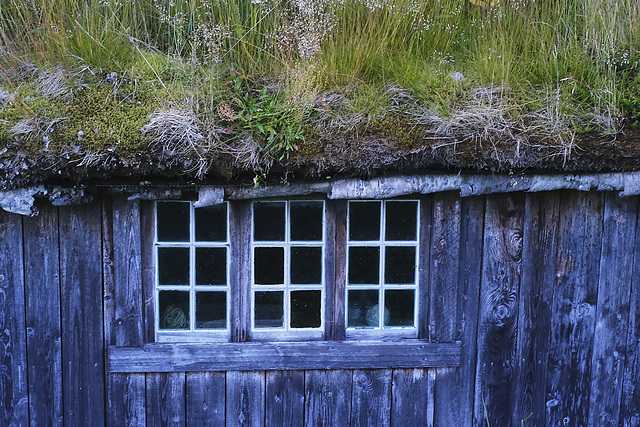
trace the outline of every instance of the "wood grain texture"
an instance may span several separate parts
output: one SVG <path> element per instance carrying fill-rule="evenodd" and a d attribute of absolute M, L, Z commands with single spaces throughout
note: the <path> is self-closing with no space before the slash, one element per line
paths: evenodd
<path fill-rule="evenodd" d="M 107 410 L 107 425 L 114 427 L 142 427 L 146 426 L 145 395 L 145 374 L 110 374 L 107 379 L 109 383 L 109 388 Z"/>
<path fill-rule="evenodd" d="M 262 426 L 265 422 L 265 371 L 228 372 L 226 382 L 226 425 L 230 427 L 235 426 Z"/>
<path fill-rule="evenodd" d="M 336 204 L 340 202 L 326 200 L 325 203 L 325 243 L 324 266 L 324 277 L 325 283 L 324 302 L 325 306 L 324 313 L 324 339 L 329 340 L 334 340 L 336 336 L 335 296 L 336 264 Z"/>
<path fill-rule="evenodd" d="M 347 201 L 334 201 L 336 226 L 335 229 L 335 261 L 334 286 L 333 291 L 334 295 L 333 302 L 333 322 L 329 327 L 328 333 L 334 340 L 346 340 L 346 334 L 345 302 L 346 294 L 346 276 L 347 258 L 346 260 L 347 249 L 346 245 L 347 239 Z"/>
<path fill-rule="evenodd" d="M 518 296 L 520 281 L 524 204 L 524 196 L 520 194 L 487 196 L 486 203 L 482 278 L 479 311 L 478 338 L 478 353 L 476 375 L 474 414 L 476 425 L 485 422 L 484 411 L 485 406 L 491 425 L 510 425 L 514 406 L 513 386 L 517 329 Z"/>
<path fill-rule="evenodd" d="M 588 425 L 617 426 L 619 421 L 628 321 L 635 241 L 635 230 L 638 211 L 637 198 L 624 199 L 619 197 L 617 193 L 606 193 L 601 258 L 592 361 L 591 382 L 591 396 Z"/>
<path fill-rule="evenodd" d="M 273 426 L 289 426 L 291 427 L 302 426 L 304 422 L 304 371 L 266 371 L 266 400 L 265 421 L 266 425 Z"/>
<path fill-rule="evenodd" d="M 372 369 L 459 366 L 462 343 L 430 343 L 419 340 L 407 340 L 393 342 L 371 341 L 322 341 L 263 343 L 259 342 L 241 343 L 227 343 L 223 342 L 212 344 L 199 343 L 189 344 L 148 344 L 141 348 L 135 347 L 108 347 L 109 372 L 194 372 L 212 370 L 217 371 L 331 369 Z"/>
<path fill-rule="evenodd" d="M 35 425 L 44 425 L 53 426 L 62 425 L 63 419 L 62 394 L 62 365 L 60 315 L 60 301 L 58 208 L 48 205 L 41 206 L 39 217 L 23 218 L 24 235 L 27 347 L 29 390 L 30 422 Z"/>
<path fill-rule="evenodd" d="M 356 427 L 379 426 L 390 426 L 392 372 L 389 368 L 379 370 L 353 370 L 353 377 L 352 395 L 351 412 L 351 426 Z"/>
<path fill-rule="evenodd" d="M 433 204 L 432 196 L 423 196 L 420 198 L 419 225 L 419 239 L 418 256 L 419 260 L 418 269 L 418 290 L 417 294 L 418 302 L 417 324 L 418 330 L 418 339 L 429 339 L 430 313 L 430 272 L 431 260 L 430 258 L 431 248 L 432 216 Z"/>
<path fill-rule="evenodd" d="M 144 323 L 144 342 L 149 343 L 155 341 L 155 321 L 156 317 L 155 308 L 155 263 L 154 259 L 155 221 L 155 208 L 153 202 L 143 201 L 140 206 L 141 220 L 141 258 L 143 301 Z"/>
<path fill-rule="evenodd" d="M 207 427 L 221 426 L 225 424 L 225 410 L 226 376 L 224 372 L 207 372 L 195 373 L 191 372 L 186 374 L 186 418 L 189 425 Z"/>
<path fill-rule="evenodd" d="M 103 425 L 105 421 L 105 386 L 102 291 L 101 211 L 100 204 L 93 203 L 88 205 L 59 208 L 61 300 L 62 359 L 63 367 L 64 421 L 70 425 Z"/>
<path fill-rule="evenodd" d="M 351 412 L 351 404 L 352 384 L 353 376 L 351 371 L 345 370 L 311 370 L 305 372 L 305 426 L 344 426 L 349 424 Z"/>
<path fill-rule="evenodd" d="M 603 195 L 573 192 L 561 192 L 561 200 L 558 243 L 550 335 L 549 352 L 547 367 L 545 415 L 547 425 L 561 425 L 565 421 L 576 424 L 587 423 L 588 411 L 590 398 L 591 362 L 602 239 L 604 204 Z"/>
<path fill-rule="evenodd" d="M 7 426 L 20 426 L 29 424 L 28 388 L 27 377 L 27 352 L 25 326 L 25 314 L 24 310 L 25 302 L 22 216 L 8 213 L 0 209 L 0 366 L 0 425 Z"/>
<path fill-rule="evenodd" d="M 526 195 L 526 199 L 523 246 L 522 269 L 518 315 L 518 334 L 516 352 L 517 367 L 515 378 L 515 404 L 513 414 L 512 425 L 518 425 L 522 420 L 531 415 L 528 422 L 534 425 L 544 425 L 545 420 L 546 398 L 545 387 L 549 346 L 549 332 L 551 324 L 556 265 L 556 259 L 561 192 Z"/>
<path fill-rule="evenodd" d="M 250 287 L 251 279 L 251 236 L 251 204 L 248 200 L 240 203 L 230 204 L 230 235 L 231 241 L 230 254 L 232 262 L 229 269 L 230 291 L 230 326 L 232 342 L 242 342 L 250 340 L 251 306 L 251 291 Z"/>
<path fill-rule="evenodd" d="M 434 426 L 434 418 L 435 370 L 419 369 L 393 369 L 392 386 L 392 393 L 391 422 L 391 426 Z"/>
<path fill-rule="evenodd" d="M 146 420 L 147 426 L 169 426 L 178 427 L 186 425 L 185 392 L 185 373 L 152 373 L 146 375 Z"/>

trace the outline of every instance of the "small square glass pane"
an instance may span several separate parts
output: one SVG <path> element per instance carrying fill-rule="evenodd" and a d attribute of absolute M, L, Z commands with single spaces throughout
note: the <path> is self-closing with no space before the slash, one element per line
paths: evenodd
<path fill-rule="evenodd" d="M 319 328 L 321 325 L 321 290 L 305 290 L 303 291 L 291 291 L 291 328 Z"/>
<path fill-rule="evenodd" d="M 255 306 L 254 319 L 256 328 L 282 328 L 284 325 L 284 314 L 283 301 L 284 293 L 279 291 L 275 292 L 264 292 L 260 291 L 255 293 Z"/>
<path fill-rule="evenodd" d="M 196 320 L 195 329 L 226 329 L 227 308 L 226 301 L 226 292 L 196 292 L 196 312 L 195 314 Z"/>
<path fill-rule="evenodd" d="M 157 231 L 158 241 L 168 241 L 173 242 L 190 240 L 189 224 L 190 220 L 190 204 L 187 202 L 157 202 Z"/>
<path fill-rule="evenodd" d="M 414 326 L 414 290 L 385 290 L 385 326 L 394 327 L 410 327 Z"/>
<path fill-rule="evenodd" d="M 416 251 L 415 247 L 393 246 L 385 248 L 385 283 L 390 284 L 411 284 L 415 283 Z"/>
<path fill-rule="evenodd" d="M 379 320 L 379 290 L 350 290 L 348 293 L 348 310 L 347 314 L 348 322 L 348 327 L 371 328 L 380 327 Z"/>
<path fill-rule="evenodd" d="M 159 329 L 189 329 L 189 292 L 175 291 L 159 291 Z"/>
<path fill-rule="evenodd" d="M 291 266 L 290 270 L 291 274 L 291 284 L 320 284 L 322 280 L 322 249 L 319 247 L 291 247 Z"/>
<path fill-rule="evenodd" d="M 286 204 L 283 202 L 254 202 L 253 207 L 254 241 L 285 241 L 285 208 Z"/>
<path fill-rule="evenodd" d="M 159 285 L 189 285 L 189 248 L 158 247 L 158 279 Z"/>
<path fill-rule="evenodd" d="M 385 240 L 397 241 L 401 240 L 410 241 L 416 240 L 417 230 L 417 207 L 418 203 L 414 201 L 395 201 L 386 203 L 386 223 Z"/>
<path fill-rule="evenodd" d="M 291 201 L 290 206 L 291 240 L 296 241 L 321 241 L 323 234 L 323 203 L 319 201 Z"/>
<path fill-rule="evenodd" d="M 379 267 L 380 247 L 349 247 L 348 268 L 348 278 L 349 284 L 379 284 Z"/>
<path fill-rule="evenodd" d="M 354 241 L 376 241 L 380 239 L 380 223 L 381 215 L 380 210 L 381 206 L 381 202 L 349 202 L 349 240 Z"/>
<path fill-rule="evenodd" d="M 227 281 L 227 261 L 226 248 L 196 248 L 196 285 L 226 285 Z"/>
<path fill-rule="evenodd" d="M 227 242 L 227 203 L 222 203 L 222 204 L 195 209 L 195 237 L 196 241 L 206 241 Z"/>
<path fill-rule="evenodd" d="M 274 284 L 284 284 L 284 248 L 280 247 L 256 247 L 254 250 L 254 282 L 257 284 L 273 285 Z"/>

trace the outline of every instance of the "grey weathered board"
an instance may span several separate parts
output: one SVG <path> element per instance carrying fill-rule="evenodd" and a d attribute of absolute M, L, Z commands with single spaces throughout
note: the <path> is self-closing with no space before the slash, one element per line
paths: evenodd
<path fill-rule="evenodd" d="M 286 426 L 294 427 L 303 425 L 304 419 L 304 381 L 305 375 L 304 371 L 266 371 L 266 391 L 265 425 Z"/>
<path fill-rule="evenodd" d="M 390 420 L 392 426 L 434 426 L 434 400 L 435 378 L 435 370 L 419 369 L 395 369 L 393 372 L 391 393 L 392 397 L 391 415 Z"/>
<path fill-rule="evenodd" d="M 151 373 L 146 375 L 146 420 L 147 426 L 165 426 L 180 427 L 186 425 L 185 394 L 185 373 Z"/>
<path fill-rule="evenodd" d="M 348 425 L 351 415 L 351 400 L 353 375 L 352 371 L 344 370 L 312 370 L 306 372 L 305 379 L 305 426 L 341 426 Z"/>
<path fill-rule="evenodd" d="M 234 371 L 227 373 L 226 392 L 226 424 L 228 427 L 241 426 L 259 426 L 264 425 L 265 409 L 265 371 Z"/>
<path fill-rule="evenodd" d="M 226 376 L 224 372 L 198 372 L 198 373 L 186 373 L 186 418 L 190 425 L 206 427 L 209 426 L 213 427 L 225 425 L 225 414 Z"/>
<path fill-rule="evenodd" d="M 353 370 L 353 377 L 351 411 L 351 420 L 350 425 L 353 427 L 386 426 L 390 425 L 392 371 L 389 369 L 381 369 L 379 370 Z"/>

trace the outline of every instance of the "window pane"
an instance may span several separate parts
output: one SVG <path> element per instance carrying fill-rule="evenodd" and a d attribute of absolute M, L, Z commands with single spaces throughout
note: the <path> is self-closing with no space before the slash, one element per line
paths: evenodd
<path fill-rule="evenodd" d="M 180 291 L 159 291 L 159 311 L 160 315 L 159 320 L 159 329 L 189 329 L 189 293 Z"/>
<path fill-rule="evenodd" d="M 227 240 L 227 204 L 223 203 L 218 205 L 195 209 L 195 237 L 197 241 L 215 241 L 222 242 Z"/>
<path fill-rule="evenodd" d="M 159 285 L 189 285 L 189 248 L 158 247 L 158 275 Z"/>
<path fill-rule="evenodd" d="M 318 201 L 291 201 L 290 206 L 291 240 L 298 241 L 322 241 L 323 203 Z"/>
<path fill-rule="evenodd" d="M 280 328 L 284 326 L 283 316 L 284 312 L 283 305 L 283 292 L 255 292 L 255 328 Z"/>
<path fill-rule="evenodd" d="M 322 249 L 319 247 L 291 247 L 291 284 L 320 284 L 322 279 Z"/>
<path fill-rule="evenodd" d="M 253 207 L 254 237 L 254 241 L 284 241 L 285 237 L 285 202 L 254 202 Z"/>
<path fill-rule="evenodd" d="M 280 247 L 258 247 L 254 249 L 254 279 L 256 284 L 284 284 L 284 248 Z"/>
<path fill-rule="evenodd" d="M 307 290 L 303 291 L 291 291 L 291 328 L 317 328 L 321 326 L 321 291 L 317 290 Z"/>
<path fill-rule="evenodd" d="M 380 212 L 381 202 L 349 202 L 349 240 L 363 241 L 364 240 L 380 240 Z"/>
<path fill-rule="evenodd" d="M 226 248 L 196 248 L 196 285 L 226 285 L 227 280 L 226 269 L 226 265 L 227 261 L 226 256 Z"/>
<path fill-rule="evenodd" d="M 189 227 L 190 215 L 190 204 L 187 202 L 157 202 L 157 231 L 158 241 L 190 241 Z"/>
<path fill-rule="evenodd" d="M 386 202 L 386 225 L 385 238 L 388 240 L 415 240 L 417 231 L 417 202 Z"/>
<path fill-rule="evenodd" d="M 405 284 L 414 283 L 415 279 L 415 247 L 406 247 L 397 246 L 393 247 L 387 247 L 385 251 L 385 283 L 392 284 Z"/>
<path fill-rule="evenodd" d="M 385 290 L 385 326 L 397 327 L 406 326 L 414 326 L 414 290 Z"/>
<path fill-rule="evenodd" d="M 195 327 L 198 329 L 226 329 L 226 318 L 227 314 L 226 310 L 226 292 L 196 292 L 196 323 Z"/>
<path fill-rule="evenodd" d="M 379 284 L 379 247 L 349 247 L 349 275 L 348 280 L 350 284 Z"/>
<path fill-rule="evenodd" d="M 379 308 L 378 301 L 379 295 L 378 290 L 350 290 L 348 293 L 348 327 L 379 327 Z"/>

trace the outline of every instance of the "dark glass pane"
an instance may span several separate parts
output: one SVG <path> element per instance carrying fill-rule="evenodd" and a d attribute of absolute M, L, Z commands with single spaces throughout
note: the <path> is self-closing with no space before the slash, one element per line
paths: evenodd
<path fill-rule="evenodd" d="M 379 307 L 378 302 L 379 294 L 378 290 L 350 290 L 348 293 L 348 327 L 379 327 Z"/>
<path fill-rule="evenodd" d="M 415 240 L 417 231 L 417 202 L 387 202 L 386 207 L 386 223 L 385 240 Z"/>
<path fill-rule="evenodd" d="M 284 326 L 283 315 L 284 314 L 283 307 L 283 292 L 255 292 L 255 328 L 272 328 L 276 327 L 280 328 Z"/>
<path fill-rule="evenodd" d="M 189 227 L 190 215 L 190 204 L 187 202 L 157 202 L 157 231 L 158 241 L 190 241 Z"/>
<path fill-rule="evenodd" d="M 216 241 L 221 242 L 227 240 L 227 204 L 223 203 L 218 205 L 195 209 L 195 239 L 198 241 Z"/>
<path fill-rule="evenodd" d="M 402 326 L 414 326 L 414 290 L 385 290 L 385 326 L 397 327 Z"/>
<path fill-rule="evenodd" d="M 200 329 L 226 329 L 226 318 L 227 314 L 226 299 L 226 292 L 196 292 L 196 314 L 195 312 L 196 320 L 195 328 Z"/>
<path fill-rule="evenodd" d="M 349 247 L 349 275 L 348 279 L 350 284 L 379 284 L 379 247 Z"/>
<path fill-rule="evenodd" d="M 291 240 L 298 241 L 322 241 L 323 203 L 318 201 L 296 201 L 290 203 Z"/>
<path fill-rule="evenodd" d="M 385 254 L 385 283 L 393 284 L 397 284 L 401 283 L 405 284 L 410 283 L 414 283 L 415 279 L 415 247 L 386 247 Z"/>
<path fill-rule="evenodd" d="M 349 240 L 379 240 L 380 236 L 380 202 L 349 202 Z"/>
<path fill-rule="evenodd" d="M 320 284 L 322 279 L 322 249 L 319 247 L 291 247 L 291 284 Z"/>
<path fill-rule="evenodd" d="M 189 248 L 159 247 L 158 250 L 158 265 L 159 285 L 189 285 Z"/>
<path fill-rule="evenodd" d="M 189 293 L 180 291 L 159 291 L 159 329 L 189 329 Z"/>
<path fill-rule="evenodd" d="M 253 207 L 254 235 L 254 241 L 284 241 L 285 237 L 285 202 L 254 202 Z"/>
<path fill-rule="evenodd" d="M 284 284 L 284 248 L 280 247 L 258 247 L 254 249 L 254 278 L 256 284 Z"/>
<path fill-rule="evenodd" d="M 226 267 L 227 261 L 226 252 L 226 248 L 196 248 L 196 285 L 226 285 L 227 279 L 227 272 Z"/>
<path fill-rule="evenodd" d="M 307 290 L 303 291 L 291 291 L 291 328 L 317 328 L 321 326 L 321 291 L 317 290 Z"/>

